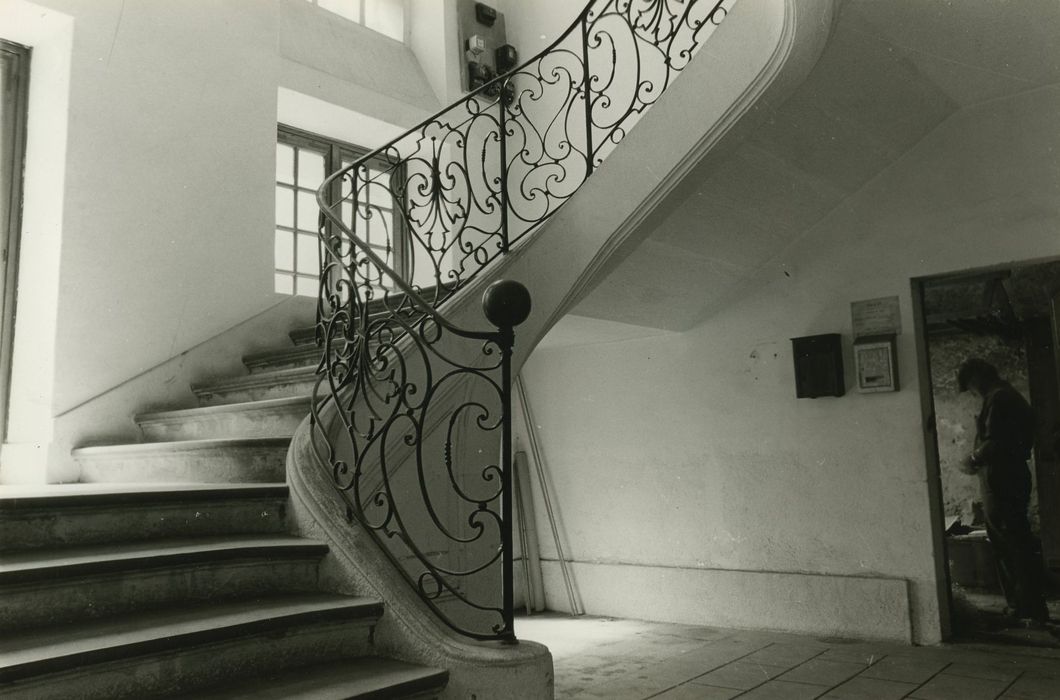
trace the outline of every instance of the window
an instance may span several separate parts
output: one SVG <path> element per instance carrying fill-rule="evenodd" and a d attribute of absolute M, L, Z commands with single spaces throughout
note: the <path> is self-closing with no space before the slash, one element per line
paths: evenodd
<path fill-rule="evenodd" d="M 277 293 L 306 296 L 317 296 L 321 262 L 318 229 L 319 213 L 315 194 L 326 177 L 350 165 L 368 152 L 358 147 L 285 126 L 279 126 L 276 159 L 276 222 L 274 238 L 275 274 L 274 288 Z M 358 188 L 358 204 L 355 216 L 352 200 L 343 200 L 340 210 L 342 222 L 352 229 L 390 266 L 401 272 L 398 219 L 394 214 L 394 202 L 386 186 L 388 171 L 382 166 L 367 169 L 368 184 Z M 392 287 L 392 282 L 379 274 L 373 266 L 359 269 L 375 276 L 367 282 L 380 288 Z M 348 194 L 348 186 L 344 186 L 343 192 L 334 192 L 333 201 Z"/>
<path fill-rule="evenodd" d="M 404 42 L 405 18 L 405 0 L 306 0 L 317 6 L 396 40 Z"/>
<path fill-rule="evenodd" d="M 2 250 L 0 257 L 0 313 L 0 438 L 6 437 L 8 395 L 10 379 L 18 265 L 18 254 L 22 207 L 22 187 L 27 114 L 30 48 L 0 40 L 0 227 L 0 246 Z"/>

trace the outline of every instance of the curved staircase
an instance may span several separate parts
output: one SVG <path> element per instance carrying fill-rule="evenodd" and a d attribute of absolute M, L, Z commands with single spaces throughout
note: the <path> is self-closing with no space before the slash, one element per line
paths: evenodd
<path fill-rule="evenodd" d="M 329 546 L 321 542 L 289 535 L 285 458 L 293 433 L 310 409 L 305 377 L 312 377 L 317 362 L 312 333 L 293 333 L 293 347 L 245 358 L 250 374 L 194 388 L 203 407 L 143 414 L 136 418 L 148 442 L 129 445 L 86 447 L 75 450 L 87 484 L 7 491 L 0 501 L 0 694 L 6 698 L 95 698 L 193 696 L 200 698 L 433 698 L 446 686 L 448 671 L 386 658 L 375 649 L 373 632 L 385 609 L 377 598 L 336 594 L 324 589 L 319 570 Z"/>
<path fill-rule="evenodd" d="M 551 697 L 551 657 L 534 642 L 514 644 L 510 380 L 542 335 L 642 237 L 676 187 L 754 105 L 776 98 L 814 59 L 830 15 L 832 0 L 777 0 L 746 4 L 722 24 L 735 0 L 633 4 L 609 0 L 591 0 L 562 39 L 512 73 L 484 86 L 380 150 L 332 176 L 318 192 L 324 260 L 316 327 L 291 332 L 292 346 L 243 358 L 247 374 L 192 386 L 201 406 L 137 415 L 146 442 L 75 449 L 86 485 L 5 496 L 0 504 L 0 628 L 0 695 L 30 698 L 183 696 L 308 698 Z M 411 270 L 405 279 L 356 233 L 365 229 L 381 187 L 400 208 L 409 239 L 386 244 L 434 276 L 422 288 Z M 500 276 L 527 282 L 534 304 L 498 299 L 485 323 L 478 298 Z M 658 99 L 679 72 L 687 88 Z M 691 58 L 720 24 L 703 61 Z M 777 78 L 792 63 L 792 78 Z"/>

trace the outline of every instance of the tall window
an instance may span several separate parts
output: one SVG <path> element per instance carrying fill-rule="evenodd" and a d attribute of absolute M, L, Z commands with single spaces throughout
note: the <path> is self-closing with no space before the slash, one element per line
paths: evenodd
<path fill-rule="evenodd" d="M 405 8 L 406 0 L 306 0 L 319 7 L 399 41 L 404 41 L 405 19 Z"/>
<path fill-rule="evenodd" d="M 0 40 L 0 228 L 0 244 L 2 251 L 0 258 L 0 354 L 0 441 L 6 436 L 8 391 L 9 387 L 16 295 L 18 253 L 22 206 L 22 187 L 27 114 L 30 48 Z"/>
<path fill-rule="evenodd" d="M 316 297 L 321 264 L 318 228 L 319 211 L 315 194 L 326 177 L 350 165 L 365 154 L 365 149 L 282 125 L 278 129 L 276 168 L 276 224 L 274 242 L 275 266 L 274 290 L 279 293 Z M 402 260 L 399 220 L 394 214 L 394 203 L 385 185 L 384 170 L 369 167 L 366 174 L 372 184 L 359 188 L 357 212 L 349 199 L 342 201 L 340 212 L 343 223 L 357 232 L 359 238 L 367 242 L 375 254 L 400 272 Z M 390 280 L 378 275 L 367 281 L 380 289 L 393 286 Z M 332 202 L 349 193 L 347 189 L 333 193 Z M 373 266 L 357 270 L 376 274 Z M 355 251 L 349 248 L 342 251 L 353 256 Z"/>

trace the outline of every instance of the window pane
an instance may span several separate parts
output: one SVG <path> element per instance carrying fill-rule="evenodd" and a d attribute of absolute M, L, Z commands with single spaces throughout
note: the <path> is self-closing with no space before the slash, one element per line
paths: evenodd
<path fill-rule="evenodd" d="M 352 229 L 353 227 L 353 210 L 352 203 L 345 201 L 341 205 L 341 219 L 344 224 Z"/>
<path fill-rule="evenodd" d="M 290 275 L 276 274 L 274 280 L 275 281 L 274 288 L 277 293 L 288 294 L 292 294 L 294 290 L 292 277 Z"/>
<path fill-rule="evenodd" d="M 297 281 L 296 294 L 302 296 L 316 296 L 318 292 L 318 280 L 315 278 L 297 277 Z"/>
<path fill-rule="evenodd" d="M 315 232 L 317 229 L 319 209 L 316 200 L 315 193 L 305 192 L 300 191 L 298 194 L 298 228 L 303 231 Z"/>
<path fill-rule="evenodd" d="M 294 184 L 294 149 L 290 146 L 283 144 L 277 144 L 276 180 L 279 182 L 290 184 Z"/>
<path fill-rule="evenodd" d="M 370 190 L 370 200 L 372 205 L 389 209 L 393 209 L 393 203 L 392 196 L 389 189 L 390 185 L 390 180 L 389 173 L 385 173 L 378 171 L 372 171 L 371 180 L 372 184 Z"/>
<path fill-rule="evenodd" d="M 390 233 L 389 222 L 385 213 L 372 207 L 369 222 L 369 240 L 373 245 L 385 247 L 390 243 Z"/>
<path fill-rule="evenodd" d="M 399 41 L 404 41 L 404 5 L 403 0 L 366 0 L 364 24 L 367 27 Z"/>
<path fill-rule="evenodd" d="M 289 232 L 277 230 L 275 233 L 274 250 L 275 266 L 277 270 L 293 270 L 294 247 L 293 234 Z"/>
<path fill-rule="evenodd" d="M 294 227 L 294 191 L 283 187 L 276 187 L 276 226 Z"/>
<path fill-rule="evenodd" d="M 360 8 L 360 0 L 318 0 L 317 5 L 322 8 L 355 22 L 361 23 Z"/>
<path fill-rule="evenodd" d="M 304 149 L 299 149 L 298 156 L 299 160 L 298 185 L 301 187 L 315 190 L 319 187 L 324 178 L 324 172 L 325 168 L 323 155 L 316 152 Z"/>
<path fill-rule="evenodd" d="M 314 275 L 318 273 L 319 269 L 319 257 L 316 237 L 307 235 L 299 235 L 297 245 L 297 272 L 301 273 Z"/>

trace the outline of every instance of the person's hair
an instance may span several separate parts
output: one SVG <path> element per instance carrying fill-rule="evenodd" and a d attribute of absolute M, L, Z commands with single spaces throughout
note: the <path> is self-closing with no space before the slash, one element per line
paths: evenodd
<path fill-rule="evenodd" d="M 999 381 L 1000 377 L 998 371 L 995 366 L 979 358 L 970 358 L 962 363 L 959 369 L 957 378 L 959 391 L 963 392 L 968 390 L 972 381 L 977 380 L 980 385 L 988 385 L 994 382 Z"/>

